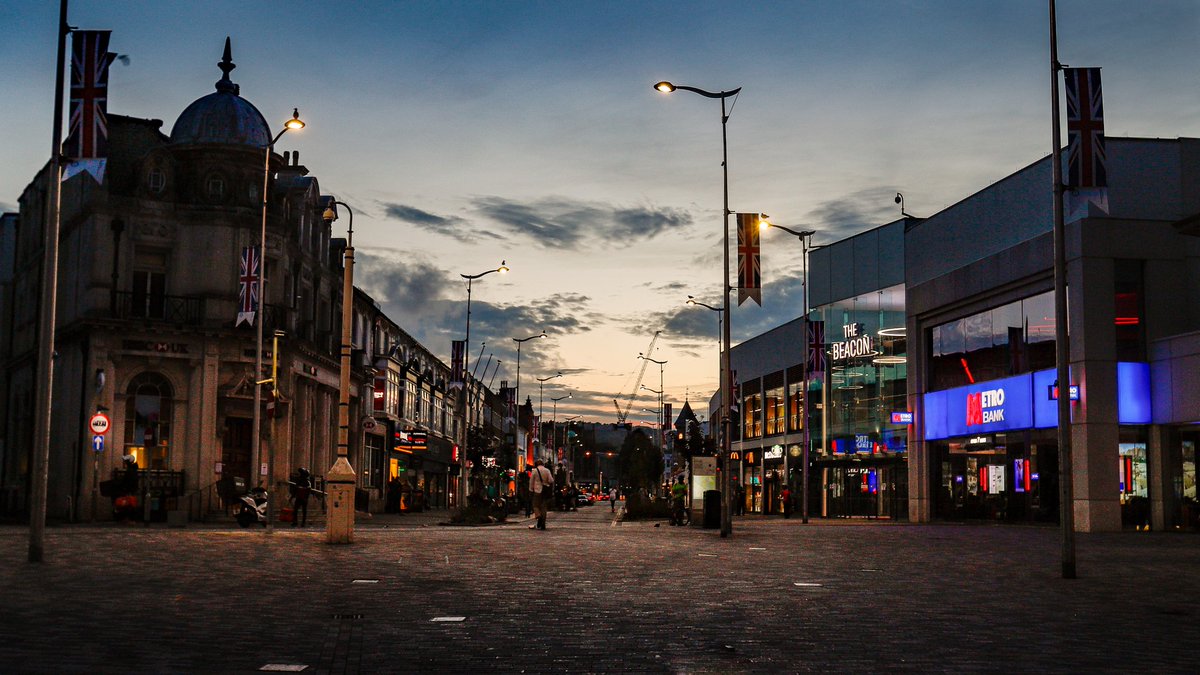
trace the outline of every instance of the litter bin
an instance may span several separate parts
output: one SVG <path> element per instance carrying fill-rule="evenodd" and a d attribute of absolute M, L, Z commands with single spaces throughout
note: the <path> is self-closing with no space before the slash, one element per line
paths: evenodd
<path fill-rule="evenodd" d="M 721 517 L 720 513 L 721 503 L 721 495 L 720 491 L 714 490 L 706 490 L 703 495 L 703 528 L 708 529 L 716 529 L 720 527 Z"/>

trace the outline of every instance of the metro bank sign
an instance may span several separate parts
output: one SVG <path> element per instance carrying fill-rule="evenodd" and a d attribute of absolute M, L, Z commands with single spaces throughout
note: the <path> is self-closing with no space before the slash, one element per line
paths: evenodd
<path fill-rule="evenodd" d="M 1032 385 L 1030 375 L 1026 374 L 948 390 L 925 394 L 925 438 L 929 439 L 993 433 L 1033 427 Z"/>
<path fill-rule="evenodd" d="M 993 433 L 1035 428 L 1049 428 L 1057 426 L 1057 402 L 1049 396 L 1055 376 L 1053 368 L 947 390 L 924 394 L 924 440 L 983 435 Z M 1144 363 L 1120 362 L 1117 368 L 1117 407 L 1119 424 L 1151 424 L 1149 365 Z"/>

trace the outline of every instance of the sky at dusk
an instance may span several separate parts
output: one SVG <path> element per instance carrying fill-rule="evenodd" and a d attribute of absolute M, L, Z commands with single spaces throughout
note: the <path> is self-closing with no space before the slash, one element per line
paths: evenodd
<path fill-rule="evenodd" d="M 575 392 L 558 406 L 558 416 L 615 422 L 614 397 L 626 402 L 654 331 L 663 331 L 652 357 L 664 361 L 667 401 L 706 401 L 718 385 L 717 314 L 682 304 L 689 294 L 719 306 L 722 264 L 720 102 L 681 91 L 666 96 L 651 89 L 659 79 L 715 91 L 741 87 L 728 122 L 730 209 L 768 213 L 777 224 L 818 230 L 814 243 L 828 243 L 898 218 L 897 191 L 911 215 L 928 216 L 1050 153 L 1048 21 L 1046 0 L 816 0 L 805 2 L 373 2 L 257 1 L 164 2 L 75 0 L 70 7 L 71 26 L 113 30 L 110 49 L 130 58 L 110 71 L 109 112 L 163 120 L 165 134 L 188 103 L 213 91 L 225 37 L 232 38 L 235 82 L 277 131 L 295 107 L 309 126 L 280 140 L 279 149 L 297 151 L 322 188 L 355 209 L 356 281 L 394 320 L 445 360 L 464 331 L 466 290 L 459 274 L 475 274 L 507 262 L 511 273 L 484 277 L 472 286 L 471 360 L 491 354 L 502 362 L 494 383 L 516 380 L 515 338 L 548 332 L 521 348 L 521 396 L 539 404 L 536 377 L 565 373 L 545 386 L 545 400 Z M 1060 59 L 1070 66 L 1102 66 L 1108 136 L 1200 137 L 1200 4 L 1194 0 L 1061 0 L 1058 5 Z M 21 191 L 49 156 L 57 2 L 11 0 L 0 5 L 3 159 L 0 165 L 0 210 L 15 210 Z M 800 246 L 778 231 L 763 236 L 763 306 L 734 307 L 732 325 L 735 343 L 801 314 Z M 632 406 L 631 421 L 652 422 L 650 395 L 644 392 Z M 658 388 L 658 367 L 651 363 L 644 384 Z"/>

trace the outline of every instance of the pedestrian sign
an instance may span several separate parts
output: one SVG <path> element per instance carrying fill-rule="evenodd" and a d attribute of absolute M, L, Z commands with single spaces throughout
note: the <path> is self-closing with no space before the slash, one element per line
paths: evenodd
<path fill-rule="evenodd" d="M 99 434 L 93 436 L 92 444 L 92 448 L 94 452 L 98 453 L 103 452 L 104 448 L 104 436 Z"/>

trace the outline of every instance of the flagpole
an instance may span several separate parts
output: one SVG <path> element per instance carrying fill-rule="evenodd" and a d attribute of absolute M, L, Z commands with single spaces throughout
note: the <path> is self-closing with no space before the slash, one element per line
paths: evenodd
<path fill-rule="evenodd" d="M 57 277 L 61 206 L 61 184 L 62 164 L 61 157 L 66 35 L 71 31 L 67 23 L 68 0 L 60 0 L 59 33 L 58 31 L 51 157 L 49 175 L 52 182 L 47 219 L 43 265 L 41 324 L 37 365 L 37 388 L 35 441 L 30 502 L 30 537 L 28 551 L 28 562 L 42 562 L 44 558 L 45 523 L 47 510 L 47 500 L 50 429 L 49 420 L 53 394 L 53 362 L 56 322 Z"/>
<path fill-rule="evenodd" d="M 1073 492 L 1069 363 L 1070 346 L 1068 341 L 1066 279 L 1065 231 L 1063 203 L 1063 191 L 1058 75 L 1062 67 L 1058 60 L 1055 0 L 1049 0 L 1050 57 L 1052 125 L 1053 232 L 1054 244 L 1054 288 L 1056 351 L 1056 375 L 1058 387 L 1057 405 L 1058 421 L 1057 438 L 1059 450 L 1060 517 L 1062 532 L 1062 578 L 1076 579 L 1076 568 L 1073 505 Z"/>

